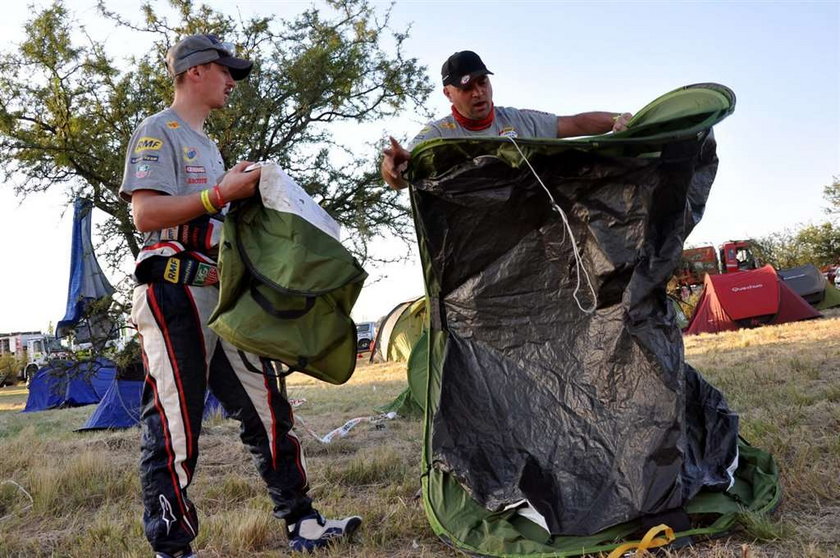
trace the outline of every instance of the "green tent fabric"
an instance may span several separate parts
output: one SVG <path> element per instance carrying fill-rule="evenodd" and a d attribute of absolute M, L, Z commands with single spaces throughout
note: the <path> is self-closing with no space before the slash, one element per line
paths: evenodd
<path fill-rule="evenodd" d="M 231 210 L 224 223 L 219 258 L 220 291 L 219 302 L 209 320 L 209 326 L 223 338 L 240 349 L 281 362 L 291 369 L 333 384 L 345 383 L 356 368 L 356 327 L 349 316 L 367 275 L 353 256 L 332 236 L 299 215 L 264 205 L 263 200 L 256 197 L 244 201 Z M 265 186 L 270 169 L 264 166 L 261 189 Z"/>
<path fill-rule="evenodd" d="M 823 310 L 840 306 L 840 291 L 833 285 L 830 282 L 826 281 L 824 295 L 823 299 L 814 306 L 818 310 Z"/>
<path fill-rule="evenodd" d="M 676 509 L 688 512 L 695 522 L 680 536 L 718 534 L 732 527 L 741 511 L 768 512 L 780 501 L 778 473 L 771 456 L 738 440 L 738 417 L 729 410 L 722 395 L 684 361 L 682 338 L 664 289 L 679 261 L 685 238 L 701 218 L 718 163 L 711 127 L 733 112 L 736 98 L 728 88 L 713 83 L 675 89 L 636 113 L 627 132 L 564 141 L 494 138 L 436 139 L 416 145 L 408 172 L 412 205 L 428 297 L 429 321 L 422 474 L 424 506 L 434 531 L 455 548 L 487 556 L 570 556 L 609 550 L 640 536 L 641 519 Z M 581 267 L 587 273 L 575 289 Z"/>
<path fill-rule="evenodd" d="M 420 298 L 412 303 L 399 317 L 393 328 L 386 347 L 382 347 L 386 356 L 386 360 L 396 362 L 408 362 L 412 349 L 419 339 L 423 330 L 423 324 L 426 312 L 426 303 L 425 298 Z"/>
<path fill-rule="evenodd" d="M 669 301 L 673 308 L 675 315 L 676 322 L 679 328 L 683 329 L 687 327 L 689 323 L 689 319 L 688 319 L 679 302 L 673 297 L 669 296 Z"/>
<path fill-rule="evenodd" d="M 417 342 L 423 330 L 427 309 L 425 297 L 417 297 L 397 304 L 386 316 L 378 326 L 373 352 L 370 357 L 371 362 L 377 359 L 382 361 L 395 362 L 407 362 L 414 346 Z"/>
<path fill-rule="evenodd" d="M 428 379 L 428 329 L 424 328 L 419 338 L 414 345 L 409 356 L 407 364 L 407 374 L 408 386 L 389 404 L 376 409 L 379 412 L 384 413 L 393 411 L 402 417 L 421 417 L 425 411 L 426 402 L 425 397 L 426 386 Z"/>

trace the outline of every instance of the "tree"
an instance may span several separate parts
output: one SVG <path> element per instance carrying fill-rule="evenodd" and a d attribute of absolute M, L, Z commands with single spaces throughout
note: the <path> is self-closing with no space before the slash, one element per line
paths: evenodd
<path fill-rule="evenodd" d="M 826 222 L 821 224 L 806 226 L 797 233 L 797 239 L 804 248 L 804 252 L 809 256 L 807 261 L 821 267 L 840 262 L 840 227 L 834 226 L 831 222 Z"/>
<path fill-rule="evenodd" d="M 777 232 L 755 239 L 751 240 L 751 248 L 755 257 L 764 264 L 769 264 L 778 269 L 794 267 L 808 263 L 808 256 L 796 233 L 787 229 L 781 232 Z"/>
<path fill-rule="evenodd" d="M 809 225 L 795 231 L 786 230 L 782 232 L 773 233 L 752 241 L 753 252 L 761 262 L 771 264 L 777 269 L 783 269 L 800 266 L 810 263 L 820 267 L 840 262 L 840 227 L 836 227 L 831 223 L 827 222 L 819 225 Z"/>
<path fill-rule="evenodd" d="M 143 118 L 164 108 L 171 99 L 172 85 L 162 62 L 166 49 L 187 33 L 214 33 L 237 45 L 239 55 L 255 61 L 253 75 L 235 89 L 228 108 L 214 112 L 206 127 L 209 135 L 218 141 L 226 166 L 243 159 L 278 161 L 349 233 L 350 248 L 363 260 L 368 257 L 367 244 L 374 236 L 387 234 L 405 238 L 409 230 L 408 209 L 396 193 L 382 186 L 377 170 L 378 146 L 343 146 L 333 136 L 328 125 L 341 122 L 366 123 L 421 107 L 431 91 L 424 67 L 402 52 L 407 33 L 390 28 L 390 9 L 380 13 L 366 0 L 328 0 L 322 10 L 309 8 L 290 21 L 261 16 L 243 21 L 186 0 L 169 0 L 179 20 L 172 23 L 158 14 L 150 3 L 143 6 L 143 24 L 129 23 L 100 3 L 100 16 L 132 32 L 150 34 L 154 44 L 152 51 L 130 59 L 123 70 L 106 54 L 104 45 L 86 34 L 86 44 L 74 44 L 70 31 L 78 27 L 60 1 L 39 12 L 26 24 L 26 39 L 16 51 L 0 54 L 0 181 L 10 182 L 21 197 L 53 188 L 65 188 L 69 199 L 84 195 L 110 217 L 98 232 L 106 240 L 102 254 L 112 267 L 120 265 L 127 253 L 138 254 L 140 243 L 132 223 L 129 206 L 118 199 L 127 140 Z"/>
<path fill-rule="evenodd" d="M 829 204 L 826 210 L 827 213 L 835 215 L 840 215 L 840 177 L 834 176 L 831 184 L 824 186 L 823 191 L 824 197 Z"/>

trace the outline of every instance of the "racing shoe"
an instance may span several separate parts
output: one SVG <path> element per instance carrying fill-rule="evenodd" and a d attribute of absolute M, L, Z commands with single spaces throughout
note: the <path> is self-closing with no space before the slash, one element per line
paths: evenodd
<path fill-rule="evenodd" d="M 296 523 L 287 524 L 289 545 L 293 552 L 300 552 L 307 553 L 327 546 L 341 539 L 348 539 L 361 524 L 362 518 L 358 516 L 352 516 L 337 520 L 325 519 L 319 512 L 315 512 L 301 518 Z"/>
<path fill-rule="evenodd" d="M 192 548 L 188 546 L 181 549 L 176 552 L 172 553 L 156 552 L 155 558 L 197 558 L 197 554 L 193 553 Z"/>

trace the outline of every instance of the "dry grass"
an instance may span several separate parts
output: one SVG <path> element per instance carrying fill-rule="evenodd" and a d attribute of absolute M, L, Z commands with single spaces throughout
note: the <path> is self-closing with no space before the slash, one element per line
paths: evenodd
<path fill-rule="evenodd" d="M 840 557 L 840 319 L 831 319 L 722 334 L 686 338 L 686 359 L 726 393 L 732 407 L 742 415 L 742 432 L 749 441 L 774 453 L 782 472 L 785 500 L 774 518 L 751 518 L 749 530 L 689 549 L 665 552 L 662 556 L 700 558 Z M 23 388 L 0 389 L 0 557 L 138 557 L 150 555 L 140 525 L 141 508 L 137 475 L 139 430 L 79 434 L 71 431 L 85 421 L 91 407 L 20 415 L 27 394 Z M 434 537 L 417 496 L 422 429 L 419 421 L 394 420 L 377 426 L 362 422 L 346 437 L 326 446 L 299 429 L 312 481 L 311 492 L 322 512 L 331 515 L 358 513 L 366 520 L 355 544 L 341 545 L 318 554 L 333 557 L 398 558 L 461 556 Z M 238 438 L 236 423 L 218 418 L 204 424 L 198 472 L 190 492 L 200 511 L 203 528 L 195 545 L 203 558 L 269 557 L 286 555 L 281 523 L 271 518 L 269 500 Z M 307 399 L 297 413 L 310 428 L 322 435 L 351 418 L 371 414 L 373 408 L 391 401 L 405 386 L 404 365 L 362 364 L 346 386 L 331 386 L 302 376 L 289 382 L 289 397 Z"/>

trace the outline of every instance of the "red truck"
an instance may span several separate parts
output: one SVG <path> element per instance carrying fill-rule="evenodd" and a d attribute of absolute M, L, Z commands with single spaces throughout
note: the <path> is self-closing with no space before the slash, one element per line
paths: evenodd
<path fill-rule="evenodd" d="M 739 271 L 755 269 L 759 267 L 752 252 L 750 242 L 746 240 L 739 240 L 725 242 L 716 250 L 714 246 L 709 245 L 684 250 L 682 254 L 682 262 L 675 275 L 678 285 L 690 287 L 694 285 L 702 285 L 705 274 L 731 273 Z"/>

